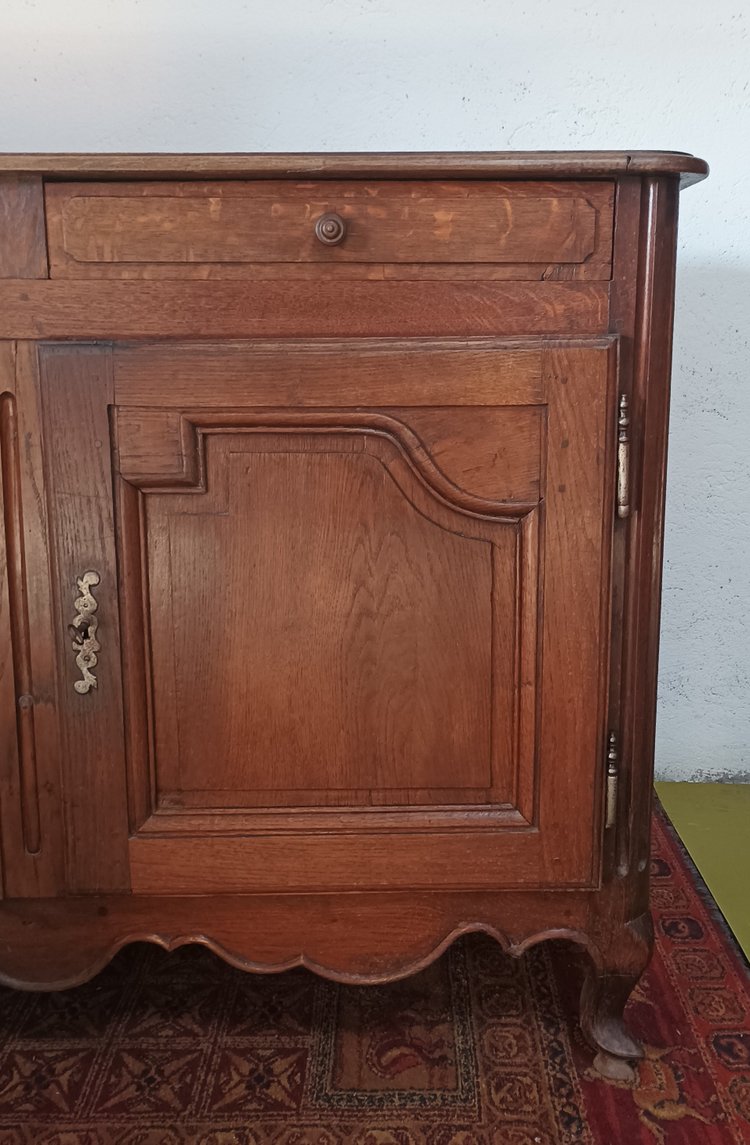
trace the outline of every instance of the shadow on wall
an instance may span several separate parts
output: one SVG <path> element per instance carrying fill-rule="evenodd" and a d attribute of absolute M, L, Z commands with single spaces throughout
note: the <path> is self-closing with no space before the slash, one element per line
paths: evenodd
<path fill-rule="evenodd" d="M 750 295 L 750 267 L 678 264 L 667 508 L 656 766 L 658 778 L 750 782 L 750 721 L 747 716 L 750 687 L 750 391 L 746 372 L 750 354 L 750 323 L 747 316 L 747 299 Z"/>

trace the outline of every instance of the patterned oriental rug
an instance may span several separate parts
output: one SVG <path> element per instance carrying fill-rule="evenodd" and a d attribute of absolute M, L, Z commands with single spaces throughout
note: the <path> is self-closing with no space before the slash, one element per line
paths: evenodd
<path fill-rule="evenodd" d="M 750 992 L 747 968 L 697 873 L 662 815 L 655 822 L 652 892 L 657 938 L 654 961 L 629 1006 L 629 1021 L 648 1049 L 634 1084 L 599 1080 L 575 1025 L 580 959 L 571 947 L 539 947 L 513 962 L 487 936 L 468 935 L 423 974 L 387 987 L 349 988 L 319 980 L 303 969 L 265 978 L 234 970 L 201 948 L 185 948 L 171 955 L 149 946 L 127 947 L 94 982 L 58 995 L 27 995 L 0 990 L 0 1145 L 338 1145 L 739 1145 L 750 1142 Z"/>

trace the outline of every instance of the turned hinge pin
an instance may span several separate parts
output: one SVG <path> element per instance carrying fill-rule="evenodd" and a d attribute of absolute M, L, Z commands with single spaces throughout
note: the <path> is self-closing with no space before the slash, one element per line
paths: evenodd
<path fill-rule="evenodd" d="M 630 514 L 630 421 L 629 402 L 627 394 L 623 393 L 619 396 L 617 430 L 618 435 L 617 456 L 617 517 L 626 519 Z"/>
<path fill-rule="evenodd" d="M 619 762 L 617 738 L 614 732 L 609 733 L 606 761 L 606 801 L 605 828 L 612 828 L 616 822 Z"/>

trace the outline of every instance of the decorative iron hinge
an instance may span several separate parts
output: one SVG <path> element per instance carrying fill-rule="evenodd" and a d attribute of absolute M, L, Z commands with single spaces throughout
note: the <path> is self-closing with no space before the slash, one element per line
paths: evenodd
<path fill-rule="evenodd" d="M 606 761 L 606 797 L 605 828 L 614 827 L 616 820 L 619 768 L 619 760 L 617 738 L 613 731 L 609 734 Z"/>
<path fill-rule="evenodd" d="M 623 393 L 619 396 L 617 429 L 618 435 L 617 458 L 617 517 L 626 519 L 630 514 L 630 425 L 629 402 L 627 395 Z"/>

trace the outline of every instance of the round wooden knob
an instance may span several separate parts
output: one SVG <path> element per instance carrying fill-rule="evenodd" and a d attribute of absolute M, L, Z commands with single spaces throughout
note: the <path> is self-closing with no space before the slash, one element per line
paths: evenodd
<path fill-rule="evenodd" d="M 315 233 L 318 239 L 323 243 L 327 245 L 335 245 L 339 243 L 344 239 L 346 232 L 346 224 L 343 218 L 336 213 L 326 213 L 317 220 L 315 226 Z"/>

